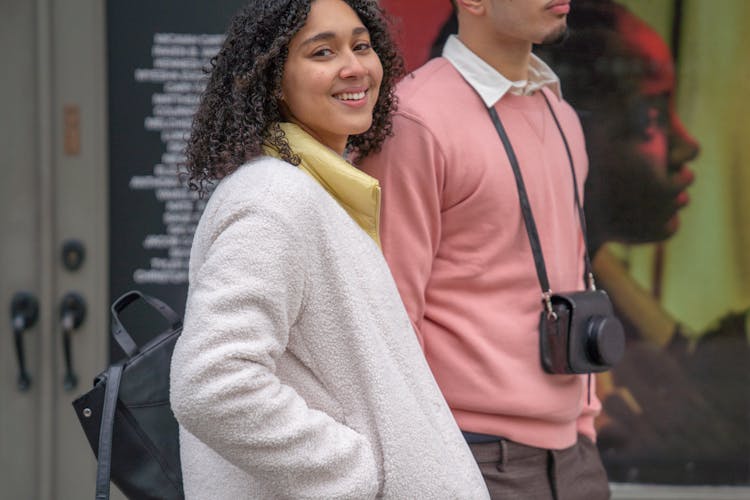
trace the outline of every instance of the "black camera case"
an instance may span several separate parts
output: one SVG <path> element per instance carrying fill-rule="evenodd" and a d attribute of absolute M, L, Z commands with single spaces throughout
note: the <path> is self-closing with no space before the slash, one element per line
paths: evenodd
<path fill-rule="evenodd" d="M 586 374 L 610 370 L 624 355 L 625 339 L 623 326 L 614 314 L 612 305 L 606 292 L 596 289 L 590 256 L 584 244 L 584 280 L 585 290 L 565 293 L 552 293 L 540 240 L 518 160 L 501 120 L 494 107 L 489 107 L 488 112 L 505 150 L 516 181 L 521 212 L 527 233 L 542 294 L 542 309 L 539 328 L 540 352 L 542 368 L 549 374 Z M 583 241 L 586 242 L 586 220 L 578 190 L 578 183 L 572 154 L 566 137 L 546 94 L 541 92 L 564 144 L 570 167 L 575 205 L 579 217 Z"/>
<path fill-rule="evenodd" d="M 624 328 L 615 315 L 608 295 L 602 290 L 551 294 L 551 310 L 542 311 L 540 319 L 540 352 L 543 369 L 549 374 L 580 374 L 606 371 L 613 367 L 623 356 L 625 344 Z"/>

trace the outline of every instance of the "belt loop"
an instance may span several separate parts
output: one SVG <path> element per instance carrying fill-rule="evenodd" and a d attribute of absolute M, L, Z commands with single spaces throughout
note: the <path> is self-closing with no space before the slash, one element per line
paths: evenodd
<path fill-rule="evenodd" d="M 500 459 L 497 464 L 497 468 L 499 472 L 504 472 L 508 462 L 508 448 L 506 439 L 501 439 L 499 443 L 500 447 Z"/>

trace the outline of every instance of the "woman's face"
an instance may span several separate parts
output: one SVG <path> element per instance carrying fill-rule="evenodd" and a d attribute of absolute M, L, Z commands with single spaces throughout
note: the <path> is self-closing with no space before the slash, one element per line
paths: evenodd
<path fill-rule="evenodd" d="M 598 102 L 599 113 L 595 124 L 589 128 L 587 138 L 592 165 L 587 182 L 587 206 L 592 209 L 586 214 L 602 222 L 594 221 L 593 227 L 605 225 L 610 238 L 630 243 L 652 242 L 664 240 L 675 233 L 680 225 L 678 212 L 690 202 L 687 190 L 695 177 L 687 164 L 697 156 L 699 149 L 698 143 L 687 132 L 676 113 L 674 105 L 675 77 L 671 54 L 668 47 L 658 34 L 635 16 L 629 15 L 620 20 L 619 35 L 627 48 L 629 60 L 637 62 L 639 68 L 647 68 L 639 77 L 632 95 L 605 97 Z"/>
<path fill-rule="evenodd" d="M 383 71 L 379 58 L 372 48 L 369 33 L 353 9 L 342 0 L 313 0 L 306 23 L 290 42 L 282 79 L 282 107 L 287 119 L 299 125 L 319 141 L 339 153 L 343 153 L 349 136 L 365 132 L 371 127 L 373 110 L 378 97 Z"/>

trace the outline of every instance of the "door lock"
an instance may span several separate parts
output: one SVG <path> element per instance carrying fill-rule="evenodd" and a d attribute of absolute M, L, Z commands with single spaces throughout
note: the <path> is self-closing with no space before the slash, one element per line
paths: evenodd
<path fill-rule="evenodd" d="M 69 271 L 78 271 L 82 266 L 86 256 L 85 248 L 82 242 L 74 239 L 64 241 L 61 254 L 63 266 Z"/>
<path fill-rule="evenodd" d="M 71 334 L 83 324 L 86 314 L 86 304 L 82 296 L 75 292 L 69 292 L 62 298 L 60 309 L 60 321 L 62 330 L 65 366 L 65 373 L 63 383 L 65 390 L 69 391 L 73 389 L 77 386 L 78 380 L 73 368 Z"/>
<path fill-rule="evenodd" d="M 23 339 L 23 332 L 33 327 L 37 320 L 39 308 L 38 301 L 35 296 L 27 292 L 17 292 L 12 298 L 10 310 L 11 322 L 14 337 L 15 347 L 18 364 L 19 372 L 17 380 L 17 387 L 19 391 L 24 392 L 29 391 L 31 384 L 31 378 L 26 367 L 25 353 Z"/>

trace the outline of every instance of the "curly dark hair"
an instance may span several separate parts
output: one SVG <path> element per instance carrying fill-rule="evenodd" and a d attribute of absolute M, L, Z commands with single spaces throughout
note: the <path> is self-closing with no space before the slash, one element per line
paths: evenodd
<path fill-rule="evenodd" d="M 290 41 L 306 22 L 313 0 L 252 0 L 233 17 L 221 50 L 211 61 L 210 76 L 194 119 L 186 150 L 186 165 L 190 188 L 205 194 L 206 185 L 227 176 L 247 161 L 263 154 L 262 147 L 265 143 L 276 148 L 282 159 L 296 165 L 301 161 L 291 149 L 278 123 L 283 120 L 279 102 L 283 72 Z M 389 32 L 389 21 L 375 0 L 342 0 L 354 10 L 369 32 L 373 49 L 380 59 L 383 69 L 383 78 L 378 99 L 374 107 L 372 126 L 364 133 L 350 136 L 347 145 L 356 161 L 379 149 L 386 137 L 392 135 L 392 114 L 396 109 L 395 84 L 404 75 L 404 63 Z"/>

